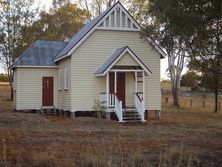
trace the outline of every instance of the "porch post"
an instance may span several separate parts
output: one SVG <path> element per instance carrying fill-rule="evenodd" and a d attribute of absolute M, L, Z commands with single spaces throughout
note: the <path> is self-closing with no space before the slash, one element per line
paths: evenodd
<path fill-rule="evenodd" d="M 142 121 L 144 121 L 145 107 L 145 72 L 144 71 L 142 72 L 143 78 L 143 99 L 142 103 L 143 107 L 142 106 L 143 110 L 143 114 Z"/>
<path fill-rule="evenodd" d="M 109 71 L 106 76 L 106 95 L 107 105 L 107 109 L 109 106 Z"/>
<path fill-rule="evenodd" d="M 142 72 L 143 78 L 143 101 L 145 101 L 145 72 L 144 71 Z M 145 106 L 144 105 L 144 107 L 145 107 Z"/>
<path fill-rule="evenodd" d="M 114 92 L 116 96 L 117 90 L 117 72 L 115 70 L 114 75 Z"/>
<path fill-rule="evenodd" d="M 134 89 L 135 93 L 137 93 L 137 88 L 138 90 L 137 85 L 137 71 L 135 71 L 135 85 L 134 83 L 135 88 Z"/>

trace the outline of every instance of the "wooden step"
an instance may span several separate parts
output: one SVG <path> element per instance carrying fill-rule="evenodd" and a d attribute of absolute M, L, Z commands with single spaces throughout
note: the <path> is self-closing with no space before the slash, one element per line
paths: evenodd
<path fill-rule="evenodd" d="M 143 124 L 143 121 L 139 120 L 127 120 L 125 121 L 124 119 L 124 123 L 141 123 L 142 122 Z"/>
<path fill-rule="evenodd" d="M 127 123 L 128 122 L 142 122 L 142 118 L 138 112 L 135 107 L 129 107 L 131 108 L 127 108 L 123 109 L 123 121 Z"/>
<path fill-rule="evenodd" d="M 53 106 L 42 106 L 40 110 L 40 112 L 43 116 L 43 114 L 46 115 L 55 115 L 56 113 L 56 108 Z"/>

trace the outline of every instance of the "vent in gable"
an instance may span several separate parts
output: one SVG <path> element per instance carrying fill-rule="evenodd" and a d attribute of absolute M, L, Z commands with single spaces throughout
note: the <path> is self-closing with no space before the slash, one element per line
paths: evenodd
<path fill-rule="evenodd" d="M 118 5 L 112 9 L 101 21 L 100 25 L 96 28 L 99 29 L 117 30 L 125 30 L 136 31 L 140 31 L 140 27 L 136 22 L 128 13 L 121 5 Z"/>

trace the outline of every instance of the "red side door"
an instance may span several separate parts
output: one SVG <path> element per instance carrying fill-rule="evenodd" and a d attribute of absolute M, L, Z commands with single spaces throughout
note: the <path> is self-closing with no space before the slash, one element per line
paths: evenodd
<path fill-rule="evenodd" d="M 45 106 L 53 106 L 53 77 L 43 77 L 42 80 L 42 105 Z"/>

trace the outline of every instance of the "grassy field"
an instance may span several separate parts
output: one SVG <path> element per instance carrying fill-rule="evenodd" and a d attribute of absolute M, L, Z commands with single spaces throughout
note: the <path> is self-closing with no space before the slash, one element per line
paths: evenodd
<path fill-rule="evenodd" d="M 222 114 L 199 110 L 193 111 L 188 108 L 176 109 L 168 101 L 167 105 L 163 96 L 162 117 L 159 121 L 153 117 L 154 112 L 149 114 L 149 120 L 143 124 L 120 124 L 115 121 L 86 117 L 78 117 L 74 120 L 60 116 L 43 116 L 36 114 L 26 113 L 10 112 L 10 102 L 8 101 L 9 95 L 9 90 L 7 86 L 0 86 L 0 166 L 56 166 L 80 166 L 85 167 L 102 166 L 106 167 L 133 166 L 203 166 L 209 167 L 212 166 L 221 166 L 222 160 Z"/>
<path fill-rule="evenodd" d="M 0 82 L 0 111 L 11 110 L 12 108 L 12 102 L 10 100 L 10 88 L 8 83 L 6 82 Z"/>
<path fill-rule="evenodd" d="M 200 96 L 182 96 L 179 101 L 181 109 L 188 111 L 199 112 L 213 112 L 215 107 L 214 98 L 213 96 L 204 97 L 204 98 Z M 173 103 L 173 100 L 171 96 L 167 96 L 165 95 L 163 96 L 162 97 L 162 104 L 163 108 L 171 108 Z M 222 97 L 219 96 L 218 99 L 218 107 L 219 113 L 222 112 Z M 166 102 L 167 100 L 168 97 L 168 102 Z"/>

